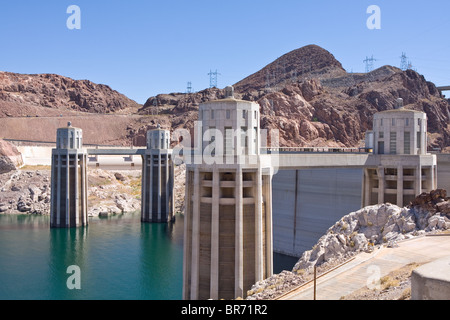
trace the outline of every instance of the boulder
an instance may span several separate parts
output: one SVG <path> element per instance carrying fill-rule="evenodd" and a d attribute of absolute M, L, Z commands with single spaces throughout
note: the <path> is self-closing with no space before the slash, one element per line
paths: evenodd
<path fill-rule="evenodd" d="M 355 251 L 359 251 L 366 250 L 368 242 L 368 240 L 365 236 L 364 234 L 358 233 L 352 237 L 350 241 L 352 250 Z"/>
<path fill-rule="evenodd" d="M 127 180 L 127 177 L 120 173 L 116 172 L 114 175 L 116 179 L 123 182 Z"/>
<path fill-rule="evenodd" d="M 371 251 L 374 245 L 382 245 L 395 246 L 396 242 L 425 234 L 429 232 L 450 229 L 450 219 L 442 212 L 438 213 L 434 210 L 428 210 L 423 206 L 416 206 L 401 208 L 392 204 L 382 204 L 366 207 L 345 216 L 328 229 L 327 233 L 321 237 L 311 250 L 305 252 L 294 267 L 293 272 L 329 263 L 336 263 L 348 257 L 363 251 Z M 432 194 L 425 193 L 416 198 L 416 202 L 426 204 L 433 199 L 440 199 L 447 194 L 439 190 Z M 448 201 L 437 202 L 440 210 L 447 212 Z"/>
<path fill-rule="evenodd" d="M 345 253 L 345 248 L 343 245 L 342 241 L 346 241 L 345 240 L 333 234 L 328 237 L 327 236 L 325 247 L 324 245 L 325 250 L 324 255 L 324 259 L 325 261 L 330 259 L 330 258 L 335 256 L 339 256 Z"/>
<path fill-rule="evenodd" d="M 17 210 L 20 212 L 24 212 L 22 213 L 29 212 L 30 212 L 32 208 L 24 201 L 23 200 L 19 200 L 18 204 L 17 205 Z"/>
<path fill-rule="evenodd" d="M 450 201 L 448 200 L 446 201 L 440 202 L 436 204 L 436 206 L 439 212 L 443 214 L 450 215 Z"/>
<path fill-rule="evenodd" d="M 445 189 L 438 189 L 430 191 L 430 196 L 432 201 L 436 202 L 439 199 L 445 199 L 447 197 L 447 193 Z"/>
<path fill-rule="evenodd" d="M 10 172 L 16 170 L 16 167 L 8 156 L 0 156 L 0 174 L 2 174 Z"/>
<path fill-rule="evenodd" d="M 39 201 L 39 197 L 40 197 L 42 193 L 41 189 L 34 185 L 30 185 L 28 188 L 28 189 L 30 193 L 30 197 L 32 201 Z"/>

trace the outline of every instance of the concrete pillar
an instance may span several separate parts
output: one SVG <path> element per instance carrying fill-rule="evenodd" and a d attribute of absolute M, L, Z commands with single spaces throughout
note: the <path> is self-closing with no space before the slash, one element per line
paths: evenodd
<path fill-rule="evenodd" d="M 190 300 L 198 300 L 199 278 L 199 262 L 200 252 L 199 248 L 200 244 L 199 242 L 200 220 L 200 186 L 199 169 L 198 167 L 194 169 L 193 189 L 194 187 L 193 199 L 192 222 L 192 235 L 191 266 L 191 287 Z"/>
<path fill-rule="evenodd" d="M 255 282 L 259 281 L 264 279 L 264 273 L 263 267 L 264 263 L 263 240 L 263 225 L 262 208 L 263 204 L 262 191 L 263 188 L 261 168 L 258 168 L 256 176 L 256 188 L 254 197 L 255 199 L 255 261 Z"/>
<path fill-rule="evenodd" d="M 162 182 L 163 184 L 162 177 L 162 172 L 163 170 L 161 161 L 162 155 L 161 153 L 158 154 L 158 158 L 157 175 L 158 175 L 157 180 L 157 202 L 158 200 L 157 207 L 157 222 L 161 222 L 162 220 L 161 205 L 162 197 L 161 193 L 162 191 Z"/>
<path fill-rule="evenodd" d="M 435 188 L 435 182 L 436 178 L 435 173 L 435 166 L 431 166 L 430 171 L 431 178 L 430 185 L 430 190 L 428 191 L 434 190 Z"/>
<path fill-rule="evenodd" d="M 235 191 L 236 211 L 235 242 L 235 297 L 243 297 L 243 235 L 243 183 L 242 168 L 239 166 L 236 171 L 236 179 L 235 184 L 236 186 Z"/>
<path fill-rule="evenodd" d="M 384 203 L 385 185 L 385 180 L 384 167 L 379 166 L 377 171 L 378 177 L 378 204 Z"/>
<path fill-rule="evenodd" d="M 218 170 L 214 170 L 212 178 L 212 208 L 211 231 L 211 279 L 210 294 L 210 298 L 215 300 L 219 299 L 219 206 L 220 196 L 219 198 L 220 190 L 220 176 Z"/>
<path fill-rule="evenodd" d="M 403 207 L 403 166 L 401 165 L 400 164 L 397 168 L 397 198 L 396 203 L 397 201 L 397 206 L 402 207 Z"/>
<path fill-rule="evenodd" d="M 273 273 L 273 231 L 272 200 L 272 174 L 270 173 L 265 176 L 266 192 L 265 196 L 266 224 L 265 245 L 266 243 L 266 271 L 265 278 L 270 277 Z"/>
<path fill-rule="evenodd" d="M 422 192 L 422 168 L 420 164 L 417 167 L 416 165 L 415 174 L 415 190 L 416 196 L 421 194 Z"/>
<path fill-rule="evenodd" d="M 437 168 L 437 164 L 433 166 L 434 172 L 434 185 L 433 189 L 437 189 L 438 187 L 438 179 Z"/>
<path fill-rule="evenodd" d="M 370 180 L 371 178 L 369 174 L 369 170 L 366 168 L 365 167 L 363 178 L 364 194 L 362 206 L 365 207 L 370 205 L 371 186 Z"/>
<path fill-rule="evenodd" d="M 192 235 L 192 208 L 191 195 L 193 186 L 193 182 L 191 179 L 191 171 L 187 169 L 186 171 L 185 202 L 184 230 L 183 258 L 183 288 L 182 290 L 183 300 L 189 300 L 192 298 L 190 297 L 191 291 L 190 280 L 192 264 L 191 256 L 192 250 L 191 251 Z"/>

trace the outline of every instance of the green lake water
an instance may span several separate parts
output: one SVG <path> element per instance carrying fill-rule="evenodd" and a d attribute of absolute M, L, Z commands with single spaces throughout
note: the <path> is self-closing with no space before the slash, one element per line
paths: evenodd
<path fill-rule="evenodd" d="M 166 224 L 140 223 L 139 213 L 106 218 L 90 218 L 88 228 L 64 229 L 49 229 L 49 216 L 15 215 L 0 215 L 0 300 L 7 300 L 72 300 L 182 300 L 183 232 L 183 216 L 178 215 L 174 223 Z M 292 268 L 295 259 L 275 254 L 274 272 Z M 67 282 L 76 277 L 75 282 L 81 285 L 81 289 L 69 289 Z M 78 271 L 73 273 L 69 266 L 78 266 Z"/>

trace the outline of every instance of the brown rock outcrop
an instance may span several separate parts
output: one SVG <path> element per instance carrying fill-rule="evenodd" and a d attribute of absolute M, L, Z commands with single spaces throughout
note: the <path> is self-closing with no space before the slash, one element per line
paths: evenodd
<path fill-rule="evenodd" d="M 279 130 L 281 146 L 307 146 L 356 147 L 361 146 L 366 131 L 372 128 L 372 122 L 374 113 L 394 108 L 397 98 L 403 98 L 405 108 L 424 111 L 428 117 L 428 147 L 450 151 L 450 102 L 441 96 L 435 85 L 413 70 L 404 71 L 391 66 L 385 66 L 365 74 L 347 73 L 331 53 L 315 45 L 310 45 L 287 53 L 262 69 L 240 81 L 234 85 L 236 98 L 258 102 L 261 107 L 261 128 Z M 224 89 L 212 88 L 189 94 L 181 93 L 162 94 L 152 97 L 142 106 L 104 85 L 98 85 L 86 80 L 79 81 L 56 75 L 22 75 L 4 72 L 0 72 L 0 117 L 47 116 L 63 116 L 102 114 L 134 114 L 125 120 L 121 119 L 121 125 L 112 141 L 105 138 L 105 128 L 87 129 L 89 136 L 98 136 L 94 143 L 127 145 L 131 142 L 140 146 L 145 145 L 145 132 L 160 123 L 163 127 L 174 130 L 180 128 L 193 132 L 194 123 L 198 117 L 198 107 L 200 103 L 224 97 Z M 109 123 L 118 122 L 115 117 L 100 120 Z M 38 140 L 50 141 L 42 133 Z"/>
<path fill-rule="evenodd" d="M 440 212 L 442 214 L 447 215 L 450 219 L 450 197 L 447 197 L 447 191 L 444 189 L 437 189 L 429 192 L 425 192 L 417 196 L 409 205 L 409 207 L 415 207 L 419 209 L 426 210 L 432 213 Z"/>
<path fill-rule="evenodd" d="M 92 113 L 112 113 L 128 111 L 135 112 L 140 106 L 139 104 L 107 86 L 102 84 L 96 84 L 87 80 L 76 80 L 58 75 L 52 74 L 39 74 L 33 75 L 12 73 L 8 72 L 0 72 L 0 117 L 11 116 L 54 116 L 60 113 L 66 113 L 69 111 L 78 111 Z"/>
<path fill-rule="evenodd" d="M 20 153 L 15 146 L 1 139 L 0 140 L 0 174 L 6 173 L 15 170 L 16 166 L 20 166 L 22 163 L 22 158 Z"/>
<path fill-rule="evenodd" d="M 366 131 L 372 128 L 373 113 L 393 109 L 398 98 L 403 98 L 405 108 L 424 111 L 428 115 L 429 148 L 446 149 L 450 143 L 450 103 L 441 96 L 433 83 L 426 81 L 424 77 L 412 70 L 403 71 L 391 66 L 384 66 L 366 74 L 347 73 L 331 53 L 317 46 L 311 45 L 292 51 L 250 76 L 235 84 L 235 96 L 240 99 L 256 101 L 261 105 L 261 127 L 267 129 L 278 129 L 280 133 L 280 146 L 313 146 L 356 147 L 361 146 Z M 163 114 L 168 114 L 173 128 L 184 126 L 190 130 L 197 117 L 198 103 L 223 97 L 223 90 L 213 88 L 190 94 L 180 94 L 160 95 L 150 98 L 140 111 L 141 114 L 150 114 L 156 100 Z"/>

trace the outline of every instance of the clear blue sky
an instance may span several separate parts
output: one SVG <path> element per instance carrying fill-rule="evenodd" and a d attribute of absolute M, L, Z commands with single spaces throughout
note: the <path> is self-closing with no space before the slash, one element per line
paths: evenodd
<path fill-rule="evenodd" d="M 400 56 L 404 51 L 418 72 L 437 85 L 450 85 L 450 46 L 448 34 L 450 30 L 450 0 L 419 1 L 415 0 L 319 0 L 242 0 L 236 1 L 188 0 L 70 0 L 16 0 L 3 2 L 0 6 L 0 25 L 1 35 L 0 70 L 21 73 L 54 73 L 77 79 L 87 79 L 97 83 L 106 84 L 140 103 L 144 103 L 148 97 L 161 93 L 186 92 L 187 81 L 191 81 L 195 92 L 209 87 L 208 71 L 217 69 L 220 74 L 217 86 L 221 88 L 233 84 L 260 69 L 285 53 L 309 44 L 316 44 L 330 51 L 342 64 L 347 71 L 364 72 L 365 68 L 363 61 L 366 56 L 375 56 L 375 67 L 389 64 L 400 67 Z M 74 4 L 81 8 L 81 30 L 69 30 L 65 24 L 70 15 L 66 13 L 68 6 Z M 365 24 L 371 14 L 365 13 L 369 5 L 378 5 L 381 10 L 381 30 L 369 30 Z"/>

